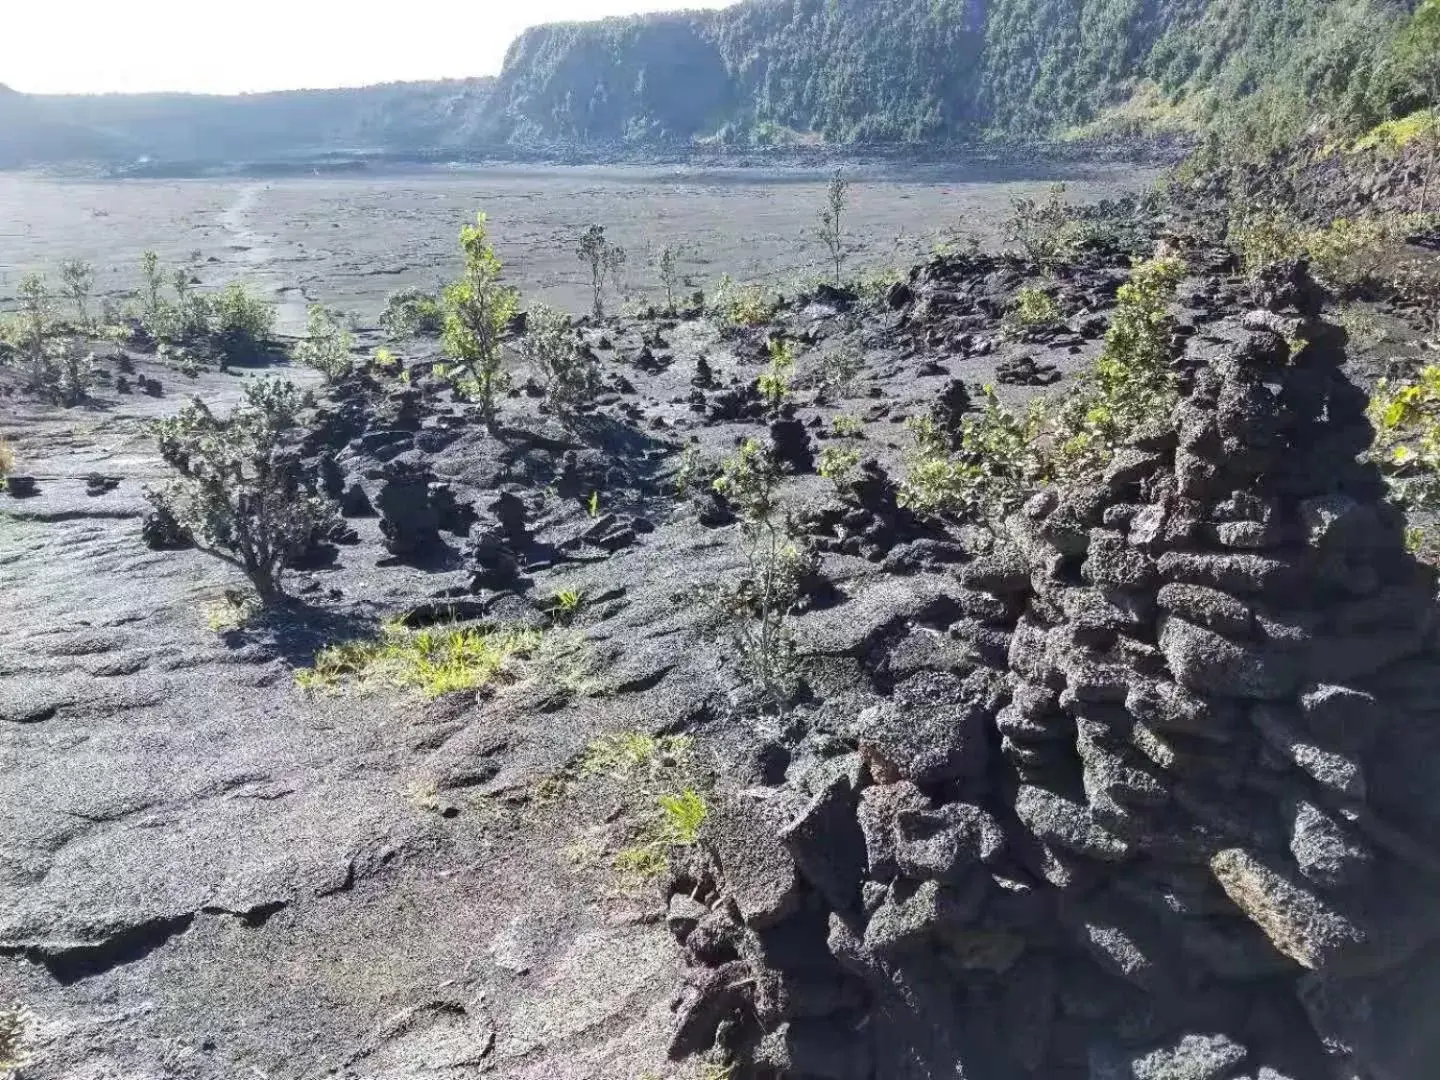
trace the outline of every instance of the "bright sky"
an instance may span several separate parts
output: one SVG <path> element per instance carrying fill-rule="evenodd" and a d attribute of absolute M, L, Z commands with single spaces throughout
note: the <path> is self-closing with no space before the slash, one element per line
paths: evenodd
<path fill-rule="evenodd" d="M 509 43 L 527 26 L 548 22 L 673 9 L 725 7 L 734 0 L 229 0 L 5 0 L 5 24 L 0 33 L 0 83 L 31 93 L 128 92 L 166 90 L 225 93 L 309 87 L 353 86 L 389 81 L 497 74 Z"/>

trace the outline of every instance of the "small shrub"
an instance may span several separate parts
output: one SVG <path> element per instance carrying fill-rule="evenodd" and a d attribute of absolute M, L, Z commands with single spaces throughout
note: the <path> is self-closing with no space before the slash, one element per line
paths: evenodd
<path fill-rule="evenodd" d="M 771 413 L 778 413 L 789 397 L 795 364 L 795 354 L 792 346 L 782 338 L 774 337 L 768 344 L 769 360 L 766 371 L 757 378 L 757 387 Z"/>
<path fill-rule="evenodd" d="M 769 704 L 782 707 L 794 690 L 795 651 L 787 620 L 800 598 L 797 584 L 803 557 L 793 541 L 789 519 L 781 514 L 774 498 L 779 476 L 771 454 L 759 441 L 750 438 L 725 462 L 713 488 L 739 510 L 748 573 L 737 592 L 719 607 L 731 626 L 740 664 Z"/>
<path fill-rule="evenodd" d="M 604 226 L 595 224 L 588 227 L 577 242 L 576 251 L 578 260 L 589 267 L 591 278 L 593 315 L 598 319 L 603 318 L 605 295 L 608 288 L 614 285 L 628 260 L 624 249 L 606 239 Z"/>
<path fill-rule="evenodd" d="M 154 499 L 201 548 L 240 567 L 264 603 L 279 597 L 286 564 L 335 523 L 333 504 L 315 494 L 312 479 L 303 472 L 295 446 L 302 433 L 299 419 L 306 397 L 293 385 L 273 378 L 248 383 L 243 401 L 226 417 L 217 417 L 197 398 L 185 404 L 176 417 L 152 425 L 162 458 L 179 476 Z"/>
<path fill-rule="evenodd" d="M 1170 365 L 1171 319 L 1167 310 L 1185 270 L 1179 258 L 1161 257 L 1137 265 L 1117 295 L 1117 304 L 1100 357 L 1059 406 L 1049 452 L 1051 459 L 1044 470 L 1048 475 L 1070 476 L 1096 473 L 1104 468 L 1116 448 L 1142 430 L 1168 418 L 1178 398 L 1175 374 Z"/>
<path fill-rule="evenodd" d="M 913 419 L 909 424 L 915 441 L 899 496 L 903 505 L 922 510 L 966 514 L 985 521 L 997 521 L 1044 483 L 1097 474 L 1108 464 L 1116 448 L 1144 430 L 1166 420 L 1178 399 L 1175 375 L 1169 364 L 1171 321 L 1167 310 L 1183 272 L 1183 265 L 1175 258 L 1158 258 L 1138 265 L 1118 292 L 1117 305 L 1101 356 L 1057 404 L 1037 399 L 1022 411 L 1006 409 L 987 385 L 980 413 L 965 416 L 955 440 L 930 417 Z"/>
<path fill-rule="evenodd" d="M 859 465 L 860 455 L 857 451 L 835 446 L 828 446 L 821 452 L 818 463 L 818 471 L 821 476 L 829 480 L 838 487 L 843 487 L 852 480 Z"/>
<path fill-rule="evenodd" d="M 1039 407 L 1022 414 L 1006 409 L 995 395 L 993 386 L 984 387 L 980 413 L 964 417 L 956 450 L 949 436 L 932 417 L 914 417 L 908 423 L 914 442 L 898 497 L 902 506 L 924 511 L 955 513 L 996 520 L 1020 503 L 1042 476 L 1035 449 L 1042 414 Z"/>
<path fill-rule="evenodd" d="M 395 353 L 385 347 L 381 347 L 376 349 L 369 363 L 369 369 L 375 374 L 386 377 L 399 377 L 405 373 L 402 361 Z"/>
<path fill-rule="evenodd" d="M 523 355 L 534 367 L 544 388 L 546 400 L 562 420 L 572 420 L 579 409 L 591 401 L 600 388 L 599 365 L 593 353 L 578 348 L 569 317 L 558 310 L 538 304 L 529 314 L 526 333 L 522 346 Z"/>
<path fill-rule="evenodd" d="M 494 427 L 499 397 L 509 386 L 509 377 L 502 365 L 501 343 L 519 306 L 516 291 L 500 283 L 502 265 L 488 237 L 485 214 L 478 214 L 475 225 L 463 228 L 460 239 L 465 265 L 461 278 L 444 291 L 445 325 L 442 341 L 445 353 L 457 363 L 436 368 L 437 375 L 454 380 L 457 390 L 478 403 L 485 424 Z"/>
<path fill-rule="evenodd" d="M 821 388 L 825 393 L 841 398 L 848 397 L 854 392 L 856 381 L 864 369 L 863 360 L 857 352 L 846 348 L 824 354 L 820 362 L 819 373 Z"/>
<path fill-rule="evenodd" d="M 141 320 L 146 329 L 156 338 L 162 336 L 160 332 L 165 321 L 168 306 L 163 296 L 164 284 L 164 276 L 158 254 L 151 249 L 142 253 L 141 262 L 142 289 L 141 294 Z"/>
<path fill-rule="evenodd" d="M 4 480 L 8 476 L 15 471 L 15 448 L 10 445 L 10 440 L 0 436 L 0 480 Z"/>
<path fill-rule="evenodd" d="M 52 300 L 48 285 L 43 275 L 31 274 L 22 279 L 17 291 L 20 302 L 20 306 L 14 330 L 14 335 L 16 346 L 22 357 L 32 364 L 37 364 L 44 360 L 48 345 L 48 340 L 55 330 Z"/>
<path fill-rule="evenodd" d="M 307 335 L 295 348 L 295 358 L 300 364 L 319 370 L 329 383 L 338 382 L 354 370 L 355 364 L 353 355 L 354 343 L 353 335 L 342 326 L 334 314 L 320 304 L 310 305 L 308 313 Z"/>
<path fill-rule="evenodd" d="M 731 327 L 753 327 L 763 325 L 771 320 L 777 309 L 775 299 L 765 290 L 757 286 L 738 286 L 728 274 L 723 276 L 713 295 L 707 302 L 707 308 L 725 324 Z"/>
<path fill-rule="evenodd" d="M 1060 307 L 1049 293 L 1039 287 L 1027 286 L 1018 290 L 1014 304 L 1003 320 L 1002 326 L 1007 335 L 1017 337 L 1031 331 L 1051 327 L 1059 323 L 1063 317 Z"/>
<path fill-rule="evenodd" d="M 431 698 L 454 692 L 479 689 L 501 681 L 514 681 L 518 674 L 518 660 L 534 655 L 541 642 L 540 632 L 508 630 L 486 631 L 474 627 L 444 626 L 412 630 L 397 622 L 386 623 L 377 639 L 329 646 L 317 654 L 312 668 L 296 673 L 297 684 L 308 690 L 334 689 L 345 683 L 364 691 L 385 687 L 418 691 Z"/>
<path fill-rule="evenodd" d="M 1405 227 L 1402 223 L 1373 217 L 1350 219 L 1338 218 L 1323 226 L 1308 226 L 1283 209 L 1235 214 L 1229 222 L 1229 242 L 1239 255 L 1245 270 L 1252 275 L 1263 267 L 1284 259 L 1303 257 L 1308 259 L 1317 278 L 1327 285 L 1348 290 L 1373 278 L 1380 270 L 1385 243 Z"/>
<path fill-rule="evenodd" d="M 436 295 L 417 288 L 409 288 L 392 293 L 387 299 L 386 306 L 380 318 L 380 327 L 389 339 L 394 340 L 417 336 L 436 336 L 443 332 L 445 322 L 444 311 L 440 298 Z"/>
<path fill-rule="evenodd" d="M 677 496 L 684 497 L 690 493 L 703 473 L 699 452 L 697 446 L 689 445 L 682 451 L 673 482 Z"/>
<path fill-rule="evenodd" d="M 864 437 L 864 426 L 860 418 L 849 415 L 840 415 L 833 418 L 831 424 L 831 431 L 837 438 L 860 439 Z"/>
<path fill-rule="evenodd" d="M 210 305 L 213 344 L 226 363 L 242 363 L 250 361 L 260 354 L 273 334 L 276 316 L 275 305 L 249 292 L 241 283 L 230 283 L 212 298 Z"/>
<path fill-rule="evenodd" d="M 1039 202 L 1028 197 L 1012 199 L 1011 215 L 1002 225 L 1002 239 L 1026 257 L 1042 265 L 1050 265 L 1073 259 L 1089 236 L 1089 231 L 1065 198 L 1066 186 L 1062 184 L 1051 185 L 1046 200 Z"/>
<path fill-rule="evenodd" d="M 1440 366 L 1427 365 L 1408 381 L 1397 383 L 1382 379 L 1372 396 L 1368 413 L 1376 434 L 1368 457 L 1379 465 L 1396 500 L 1407 509 L 1429 515 L 1440 514 Z"/>

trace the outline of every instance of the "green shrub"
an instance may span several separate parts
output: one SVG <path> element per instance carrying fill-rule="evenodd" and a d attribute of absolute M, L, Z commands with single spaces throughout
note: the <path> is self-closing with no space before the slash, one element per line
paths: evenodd
<path fill-rule="evenodd" d="M 661 250 L 656 258 L 655 265 L 666 300 L 666 312 L 673 314 L 678 311 L 679 296 L 684 289 L 693 287 L 689 278 L 681 269 L 680 262 L 685 249 L 676 245 L 667 244 Z"/>
<path fill-rule="evenodd" d="M 841 171 L 837 170 L 830 181 L 827 190 L 826 205 L 821 214 L 816 236 L 825 247 L 828 257 L 834 268 L 833 284 L 838 287 L 842 284 L 844 263 L 848 252 L 844 227 L 844 215 L 848 205 L 849 182 L 845 179 Z"/>
<path fill-rule="evenodd" d="M 1172 326 L 1168 308 L 1185 270 L 1182 261 L 1173 257 L 1160 257 L 1137 265 L 1117 295 L 1117 303 L 1101 354 L 1059 406 L 1045 473 L 1064 476 L 1098 473 L 1107 465 L 1115 449 L 1143 430 L 1167 419 L 1178 400 L 1176 377 L 1170 363 Z"/>
<path fill-rule="evenodd" d="M 1308 226 L 1286 211 L 1277 209 L 1233 215 L 1229 225 L 1229 242 L 1239 255 L 1246 273 L 1253 274 L 1263 267 L 1282 260 L 1303 257 L 1308 259 L 1317 278 L 1327 285 L 1344 289 L 1360 285 L 1376 276 L 1383 264 L 1384 244 L 1409 227 L 1408 220 L 1370 217 L 1352 219 L 1338 218 L 1323 226 Z"/>
<path fill-rule="evenodd" d="M 436 374 L 453 380 L 459 392 L 477 402 L 486 425 L 494 427 L 499 397 L 510 383 L 502 364 L 501 343 L 519 307 L 516 291 L 500 283 L 502 265 L 488 237 L 485 214 L 477 214 L 476 224 L 462 229 L 460 240 L 465 265 L 461 278 L 444 290 L 445 326 L 442 338 L 443 350 L 457 363 L 436 368 Z"/>
<path fill-rule="evenodd" d="M 795 354 L 792 346 L 782 338 L 776 337 L 771 339 L 768 346 L 769 360 L 766 371 L 757 378 L 757 388 L 771 413 L 778 413 L 789 397 L 795 362 Z"/>
<path fill-rule="evenodd" d="M 863 422 L 857 417 L 849 415 L 840 415 L 833 418 L 831 424 L 831 431 L 837 438 L 860 439 L 864 437 L 864 431 Z"/>
<path fill-rule="evenodd" d="M 856 450 L 833 446 L 828 446 L 821 452 L 818 463 L 818 471 L 821 476 L 829 480 L 838 487 L 844 487 L 854 476 L 860 462 L 860 455 Z"/>
<path fill-rule="evenodd" d="M 1398 383 L 1382 379 L 1371 398 L 1369 415 L 1376 436 L 1368 457 L 1380 466 L 1395 499 L 1405 508 L 1429 516 L 1440 515 L 1440 366 L 1430 365 L 1421 369 L 1413 379 Z M 1432 523 L 1419 531 L 1426 547 L 1435 547 L 1435 527 Z"/>
<path fill-rule="evenodd" d="M 30 1059 L 30 1050 L 35 1032 L 35 1018 L 28 1008 L 17 1002 L 0 1008 L 0 1076 L 11 1077 L 27 1064 Z"/>
<path fill-rule="evenodd" d="M 320 371 L 328 383 L 338 382 L 355 369 L 353 334 L 343 327 L 334 314 L 320 304 L 309 306 L 307 335 L 295 348 L 295 359 L 302 364 Z"/>
<path fill-rule="evenodd" d="M 864 369 L 863 360 L 856 351 L 842 348 L 822 355 L 819 366 L 819 378 L 822 392 L 840 398 L 850 396 L 854 391 L 856 382 Z"/>
<path fill-rule="evenodd" d="M 275 305 L 248 291 L 241 283 L 230 283 L 211 298 L 211 327 L 213 342 L 225 362 L 244 363 L 261 353 L 273 334 L 276 315 Z"/>
<path fill-rule="evenodd" d="M 1062 183 L 1052 185 L 1043 203 L 1027 197 L 1012 199 L 1011 214 L 1002 225 L 1002 239 L 1025 257 L 1042 265 L 1049 265 L 1073 259 L 1089 235 L 1089 230 L 1078 218 L 1065 196 L 1066 186 Z"/>
<path fill-rule="evenodd" d="M 315 494 L 313 480 L 302 467 L 296 445 L 303 433 L 299 418 L 307 399 L 294 385 L 277 379 L 260 379 L 246 384 L 244 400 L 225 417 L 216 417 L 200 399 L 191 399 L 174 418 L 156 422 L 152 427 L 163 460 L 179 475 L 153 498 L 159 508 L 173 517 L 199 547 L 241 568 L 264 603 L 279 598 L 286 564 L 336 523 L 333 504 Z"/>
<path fill-rule="evenodd" d="M 1183 264 L 1175 258 L 1157 258 L 1136 266 L 1120 293 L 1102 353 L 1071 391 L 1054 404 L 1038 398 L 1020 412 L 1001 405 L 992 387 L 985 387 L 981 411 L 964 418 L 956 441 L 931 418 L 915 418 L 909 423 L 914 440 L 900 492 L 901 504 L 918 509 L 962 514 L 993 522 L 1013 509 L 1044 483 L 1098 474 L 1109 462 L 1115 449 L 1143 431 L 1167 420 L 1179 396 L 1170 362 L 1171 319 L 1167 310 L 1183 273 Z"/>
<path fill-rule="evenodd" d="M 52 298 L 45 277 L 38 274 L 31 274 L 23 278 L 17 291 L 20 307 L 14 330 L 15 344 L 21 355 L 33 364 L 42 362 L 46 354 L 48 341 L 55 330 L 55 323 Z"/>
<path fill-rule="evenodd" d="M 763 325 L 772 319 L 778 307 L 775 297 L 761 287 L 737 285 L 728 274 L 722 277 L 714 293 L 707 302 L 707 309 L 725 324 L 732 327 L 753 327 Z"/>
<path fill-rule="evenodd" d="M 914 443 L 899 490 L 900 505 L 924 511 L 952 513 L 994 519 L 1015 508 L 1043 477 L 1042 464 L 1035 446 L 1044 414 L 1038 405 L 1026 413 L 1013 413 L 1000 403 L 992 386 L 984 386 L 982 407 L 978 415 L 968 415 L 962 423 L 957 448 L 952 448 L 951 438 L 932 417 L 913 417 L 908 424 Z"/>
<path fill-rule="evenodd" d="M 580 408 L 592 401 L 600 388 L 599 364 L 592 352 L 579 349 L 569 316 L 562 312 L 544 305 L 536 305 L 529 313 L 522 351 L 525 357 L 534 368 L 544 389 L 546 399 L 561 421 L 572 422 Z"/>
<path fill-rule="evenodd" d="M 1020 336 L 1030 331 L 1054 326 L 1062 320 L 1063 314 L 1058 304 L 1052 296 L 1040 287 L 1026 286 L 1018 290 L 1012 307 L 1003 320 L 1002 328 L 1009 336 Z"/>
<path fill-rule="evenodd" d="M 395 340 L 416 336 L 435 336 L 443 332 L 445 323 L 443 306 L 439 297 L 418 288 L 409 288 L 392 293 L 387 299 L 385 310 L 380 317 L 380 327 L 389 339 Z"/>

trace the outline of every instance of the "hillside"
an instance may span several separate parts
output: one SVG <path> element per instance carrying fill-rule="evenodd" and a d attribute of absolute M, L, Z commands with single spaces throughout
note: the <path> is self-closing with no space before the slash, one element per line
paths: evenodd
<path fill-rule="evenodd" d="M 230 96 L 167 94 L 49 96 L 0 95 L 0 165 L 32 164 L 83 158 L 130 160 L 147 157 L 171 160 L 227 160 L 339 150 L 402 150 L 445 145 L 465 136 L 468 118 L 481 111 L 492 79 L 475 79 L 376 85 L 357 89 L 313 90 Z"/>
<path fill-rule="evenodd" d="M 832 142 L 953 140 L 985 134 L 1051 134 L 1094 120 L 1108 109 L 1146 102 L 1149 126 L 1198 127 L 1245 99 L 1271 116 L 1303 106 L 1313 117 L 1328 112 L 1367 121 L 1379 117 L 1401 91 L 1383 56 L 1410 4 L 1402 0 L 1241 0 L 1220 5 L 1197 0 L 752 0 L 721 11 L 537 27 L 512 46 L 489 108 L 487 135 L 498 140 L 690 139 L 707 136 L 750 142 L 810 136 Z"/>
<path fill-rule="evenodd" d="M 1317 120 L 1364 128 L 1419 104 L 1412 79 L 1389 62 L 1389 47 L 1414 0 L 844 0 L 748 0 L 727 9 L 539 26 L 514 41 L 498 78 L 224 97 L 163 95 L 2 98 L 0 118 L 0 165 L 80 157 L 230 160 L 341 149 L 411 150 L 573 145 L 638 146 L 704 140 L 730 145 L 952 142 L 980 137 L 1184 131 L 1238 127 L 1250 138 L 1287 140 Z"/>

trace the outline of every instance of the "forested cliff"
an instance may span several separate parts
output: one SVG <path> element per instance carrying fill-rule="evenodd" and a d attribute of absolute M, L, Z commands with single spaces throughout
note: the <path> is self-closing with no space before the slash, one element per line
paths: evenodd
<path fill-rule="evenodd" d="M 391 150 L 712 141 L 724 144 L 953 142 L 991 135 L 1049 136 L 1087 131 L 1194 132 L 1238 125 L 1251 137 L 1290 136 L 1319 121 L 1363 127 L 1424 104 L 1420 78 L 1392 58 L 1391 45 L 1415 0 L 746 0 L 726 9 L 546 25 L 527 30 L 512 44 L 499 78 L 220 98 L 177 95 L 46 97 L 0 94 L 0 165 L 68 157 L 232 158 L 356 148 Z"/>

